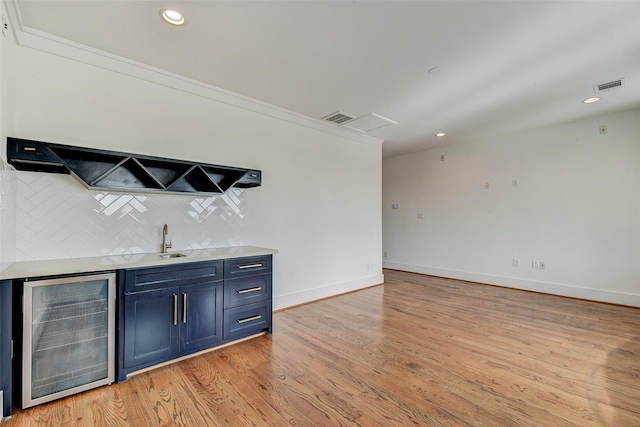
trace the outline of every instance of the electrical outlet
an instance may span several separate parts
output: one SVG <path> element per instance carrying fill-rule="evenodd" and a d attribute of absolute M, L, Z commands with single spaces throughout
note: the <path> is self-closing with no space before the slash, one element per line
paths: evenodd
<path fill-rule="evenodd" d="M 546 267 L 546 265 L 544 261 L 540 261 L 539 264 L 539 268 L 541 269 L 545 269 Z"/>
<path fill-rule="evenodd" d="M 440 157 L 440 161 L 444 162 L 445 160 L 445 155 L 441 155 Z"/>
<path fill-rule="evenodd" d="M 512 258 L 512 263 L 513 267 L 519 267 L 519 260 L 515 258 L 513 260 Z"/>
<path fill-rule="evenodd" d="M 424 214 L 422 213 L 418 213 L 418 219 L 424 219 Z"/>
<path fill-rule="evenodd" d="M 388 252 L 386 251 L 384 251 L 383 255 L 385 258 L 388 257 Z"/>
<path fill-rule="evenodd" d="M 485 189 L 489 189 L 490 187 L 490 182 L 486 181 L 488 182 L 485 182 Z"/>
<path fill-rule="evenodd" d="M 535 260 L 533 260 L 532 263 L 532 268 L 537 269 L 539 268 L 539 261 Z"/>
<path fill-rule="evenodd" d="M 512 186 L 513 188 L 517 188 L 518 186 L 518 181 L 519 180 L 516 179 L 512 180 Z"/>
<path fill-rule="evenodd" d="M 602 135 L 607 134 L 608 128 L 607 130 L 607 125 L 603 125 L 599 127 L 599 134 Z"/>

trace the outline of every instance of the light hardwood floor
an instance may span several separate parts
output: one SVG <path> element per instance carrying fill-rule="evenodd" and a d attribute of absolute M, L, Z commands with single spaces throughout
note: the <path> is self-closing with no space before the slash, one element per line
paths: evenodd
<path fill-rule="evenodd" d="M 581 426 L 640 426 L 640 309 L 596 303 L 420 275 L 385 270 L 385 284 L 276 313 L 274 317 L 274 335 L 257 338 L 136 376 L 123 383 L 104 387 L 14 414 L 3 426 L 269 426 Z"/>

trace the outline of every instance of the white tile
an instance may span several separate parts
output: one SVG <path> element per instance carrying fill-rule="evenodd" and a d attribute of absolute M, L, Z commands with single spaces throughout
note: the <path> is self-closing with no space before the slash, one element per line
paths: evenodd
<path fill-rule="evenodd" d="M 79 184 L 67 181 L 72 177 L 49 174 L 27 174 L 17 182 L 18 192 L 16 203 L 19 214 L 16 220 L 15 256 L 21 260 L 29 260 L 143 253 L 158 251 L 161 240 L 161 229 L 164 223 L 169 224 L 169 232 L 175 250 L 198 249 L 217 246 L 240 245 L 245 244 L 247 208 L 243 204 L 243 190 L 232 190 L 226 195 L 209 197 L 152 193 L 95 192 L 88 190 Z"/>

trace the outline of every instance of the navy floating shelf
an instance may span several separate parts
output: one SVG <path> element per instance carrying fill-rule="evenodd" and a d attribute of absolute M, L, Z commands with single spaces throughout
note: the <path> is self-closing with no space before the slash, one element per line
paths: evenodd
<path fill-rule="evenodd" d="M 96 190 L 145 191 L 156 191 L 174 193 L 223 193 L 232 188 L 248 188 L 261 186 L 261 171 L 250 169 L 123 153 L 119 152 L 71 146 L 9 137 L 7 141 L 7 161 L 18 170 L 66 174 L 71 174 L 81 181 L 86 187 Z"/>

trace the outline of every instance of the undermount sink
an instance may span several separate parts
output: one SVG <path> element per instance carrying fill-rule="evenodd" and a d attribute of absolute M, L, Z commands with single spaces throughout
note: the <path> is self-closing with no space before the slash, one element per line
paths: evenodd
<path fill-rule="evenodd" d="M 173 258 L 186 257 L 186 255 L 181 253 L 164 253 L 166 254 L 161 254 L 159 255 L 160 257 L 168 259 Z"/>

